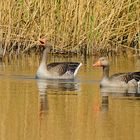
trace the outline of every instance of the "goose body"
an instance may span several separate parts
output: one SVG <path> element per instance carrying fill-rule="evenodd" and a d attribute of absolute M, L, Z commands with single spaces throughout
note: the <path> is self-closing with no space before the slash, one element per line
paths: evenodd
<path fill-rule="evenodd" d="M 74 79 L 78 71 L 78 70 L 82 64 L 77 62 L 58 62 L 54 63 L 51 63 L 46 65 L 40 64 L 39 69 L 38 69 L 36 77 L 38 78 L 45 79 Z"/>
<path fill-rule="evenodd" d="M 47 63 L 47 54 L 51 51 L 51 47 L 49 46 L 47 46 L 43 53 L 42 61 L 41 62 L 39 67 L 37 71 L 36 78 L 47 79 L 74 79 L 79 69 L 82 64 L 83 63 L 75 62 L 56 62 L 48 64 Z M 45 44 L 44 40 L 41 40 L 41 44 L 43 42 Z"/>
<path fill-rule="evenodd" d="M 103 87 L 121 87 L 126 88 L 137 87 L 139 86 L 140 76 L 140 72 L 135 72 L 121 73 L 117 73 L 109 77 L 109 63 L 106 57 L 102 57 L 92 66 L 97 67 L 103 67 L 103 79 L 101 81 L 100 86 Z"/>

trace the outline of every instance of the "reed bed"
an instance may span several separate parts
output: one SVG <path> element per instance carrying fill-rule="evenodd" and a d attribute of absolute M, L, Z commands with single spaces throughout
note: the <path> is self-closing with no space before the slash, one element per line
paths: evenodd
<path fill-rule="evenodd" d="M 121 50 L 127 50 L 123 48 L 139 49 L 140 43 L 139 39 L 140 33 L 140 0 L 0 0 L 0 41 L 3 45 L 4 53 L 13 54 L 16 52 L 21 53 L 27 52 L 33 48 L 37 47 L 37 40 L 42 36 L 47 37 L 49 42 L 51 42 L 55 48 L 69 52 L 80 53 L 84 50 L 87 54 L 91 54 L 99 52 L 112 51 L 116 53 Z"/>

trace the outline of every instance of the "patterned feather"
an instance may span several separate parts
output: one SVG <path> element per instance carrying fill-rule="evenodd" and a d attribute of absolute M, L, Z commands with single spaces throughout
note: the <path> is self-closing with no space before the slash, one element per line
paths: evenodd
<path fill-rule="evenodd" d="M 81 63 L 75 62 L 54 62 L 56 63 L 51 63 L 47 65 L 47 70 L 52 73 L 56 72 L 56 74 L 57 72 L 59 76 L 63 75 L 64 74 L 68 71 L 71 71 L 69 72 L 74 73 L 76 69 L 77 69 L 80 64 Z"/>
<path fill-rule="evenodd" d="M 110 80 L 115 79 L 119 79 L 117 80 L 123 81 L 127 83 L 133 79 L 136 79 L 134 80 L 139 81 L 140 79 L 140 72 L 131 72 L 127 73 L 118 73 L 113 75 L 109 78 Z"/>

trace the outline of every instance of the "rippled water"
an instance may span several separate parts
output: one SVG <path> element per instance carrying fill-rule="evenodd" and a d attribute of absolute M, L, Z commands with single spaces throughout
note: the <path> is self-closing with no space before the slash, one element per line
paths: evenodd
<path fill-rule="evenodd" d="M 12 60 L 1 63 L 0 68 L 0 140 L 94 140 L 134 140 L 132 139 L 138 140 L 140 136 L 140 102 L 139 93 L 121 93 L 114 89 L 112 94 L 107 91 L 100 91 L 99 84 L 102 74 L 102 68 L 93 68 L 92 65 L 96 58 L 88 58 L 86 61 L 80 58 L 72 58 L 52 57 L 50 62 L 59 61 L 72 61 L 76 60 L 82 62 L 83 64 L 75 80 L 36 80 L 34 77 L 39 64 L 39 57 L 34 55 L 31 57 L 22 57 L 17 60 Z M 110 58 L 111 68 L 110 74 L 117 72 L 138 71 L 140 70 L 140 59 L 133 57 L 130 58 L 119 57 L 115 58 Z"/>

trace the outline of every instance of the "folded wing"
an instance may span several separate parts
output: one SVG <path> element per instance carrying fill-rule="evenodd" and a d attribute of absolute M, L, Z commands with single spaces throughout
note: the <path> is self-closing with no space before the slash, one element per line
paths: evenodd
<path fill-rule="evenodd" d="M 51 63 L 47 65 L 47 70 L 51 73 L 56 73 L 60 76 L 64 75 L 65 73 L 69 71 L 70 73 L 75 74 L 75 73 L 78 69 L 81 63 L 75 62 L 54 62 L 56 63 Z"/>
<path fill-rule="evenodd" d="M 110 77 L 111 80 L 114 79 L 126 82 L 127 83 L 132 80 L 134 79 L 135 80 L 138 82 L 140 79 L 140 72 L 131 72 L 127 73 L 119 73 L 115 74 Z"/>

